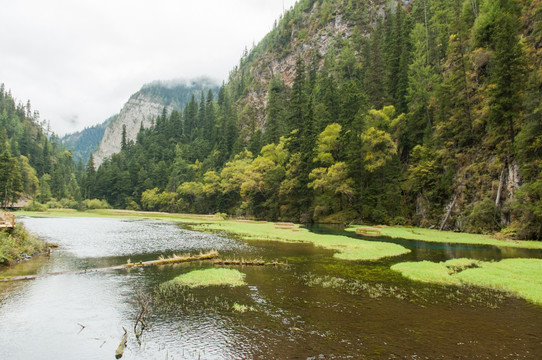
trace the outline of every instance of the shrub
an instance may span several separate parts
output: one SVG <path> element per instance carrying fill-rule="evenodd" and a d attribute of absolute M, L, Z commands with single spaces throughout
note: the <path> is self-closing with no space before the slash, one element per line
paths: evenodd
<path fill-rule="evenodd" d="M 467 212 L 465 220 L 466 220 L 466 231 L 473 233 L 485 233 L 495 231 L 500 229 L 500 218 L 501 216 L 500 211 L 493 200 L 487 198 L 474 204 L 470 213 Z"/>
<path fill-rule="evenodd" d="M 76 209 L 78 208 L 78 202 L 72 199 L 62 198 L 60 201 L 61 208 Z"/>
<path fill-rule="evenodd" d="M 138 203 L 133 200 L 132 200 L 127 203 L 126 208 L 127 210 L 140 211 L 141 209 L 141 208 Z"/>
<path fill-rule="evenodd" d="M 87 199 L 83 201 L 83 208 L 86 209 L 92 210 L 99 209 L 110 209 L 111 207 L 106 200 L 94 199 Z"/>
<path fill-rule="evenodd" d="M 26 211 L 29 211 L 42 212 L 47 210 L 47 206 L 37 201 L 33 201 L 23 209 Z"/>

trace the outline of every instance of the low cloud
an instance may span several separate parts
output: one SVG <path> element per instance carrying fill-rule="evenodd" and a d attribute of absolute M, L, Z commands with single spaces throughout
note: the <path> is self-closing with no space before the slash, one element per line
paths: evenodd
<path fill-rule="evenodd" d="M 213 84 L 225 81 L 230 71 L 238 62 L 243 50 L 262 39 L 282 13 L 283 0 L 207 0 L 190 2 L 173 0 L 115 0 L 74 1 L 68 0 L 18 0 L 3 3 L 0 19 L 3 28 L 10 29 L 2 44 L 2 55 L 0 59 L 0 80 L 20 99 L 30 99 L 35 109 L 40 111 L 42 118 L 50 120 L 53 130 L 60 135 L 102 122 L 108 117 L 121 109 L 125 101 L 144 84 L 160 79 L 170 87 L 204 74 Z M 284 0 L 284 6 L 287 10 L 296 0 Z"/>

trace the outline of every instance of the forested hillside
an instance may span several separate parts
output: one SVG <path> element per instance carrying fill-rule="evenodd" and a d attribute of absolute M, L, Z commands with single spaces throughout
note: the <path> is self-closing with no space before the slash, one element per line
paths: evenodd
<path fill-rule="evenodd" d="M 38 111 L 32 111 L 30 101 L 25 105 L 16 102 L 12 95 L 2 84 L 0 88 L 0 207 L 6 207 L 22 198 L 30 199 L 35 197 L 42 202 L 48 202 L 51 198 L 80 200 L 80 192 L 75 176 L 75 168 L 71 153 L 62 147 L 59 140 L 50 130 L 46 122 L 40 122 Z"/>
<path fill-rule="evenodd" d="M 75 162 L 81 161 L 84 163 L 88 162 L 91 155 L 96 149 L 101 141 L 108 124 L 115 119 L 116 115 L 107 119 L 107 120 L 100 124 L 85 128 L 81 131 L 74 133 L 65 135 L 61 140 L 61 142 L 66 148 L 72 152 L 73 157 Z"/>
<path fill-rule="evenodd" d="M 191 100 L 183 112 L 164 111 L 151 128 L 141 129 L 135 143 L 122 139 L 122 151 L 104 162 L 96 171 L 90 162 L 82 182 L 86 196 L 104 198 L 117 207 L 205 213 L 224 212 L 232 215 L 309 222 L 407 224 L 474 232 L 504 231 L 507 236 L 542 239 L 542 121 L 541 116 L 542 2 L 538 0 L 417 0 L 400 2 L 339 0 L 301 0 L 277 22 L 273 30 L 253 49 L 245 54 L 216 98 L 207 92 Z"/>

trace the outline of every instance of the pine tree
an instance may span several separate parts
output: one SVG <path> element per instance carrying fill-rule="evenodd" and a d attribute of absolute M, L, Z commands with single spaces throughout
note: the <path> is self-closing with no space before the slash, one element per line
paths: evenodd
<path fill-rule="evenodd" d="M 0 154 L 0 207 L 5 208 L 11 203 L 17 201 L 23 189 L 19 163 L 15 157 L 13 157 L 7 150 Z"/>
<path fill-rule="evenodd" d="M 274 77 L 270 81 L 266 111 L 266 117 L 264 139 L 264 144 L 274 143 L 278 144 L 280 136 L 283 134 L 283 130 L 284 104 L 284 85 L 279 77 Z"/>
<path fill-rule="evenodd" d="M 305 119 L 307 112 L 308 96 L 306 92 L 306 88 L 305 65 L 304 60 L 300 57 L 298 57 L 296 63 L 295 72 L 295 76 L 291 92 L 288 113 L 289 131 L 298 131 L 298 135 L 293 139 L 290 145 L 292 146 L 291 152 L 297 152 L 300 146 L 299 139 L 299 134 L 304 126 Z"/>
<path fill-rule="evenodd" d="M 121 151 L 125 151 L 127 148 L 127 139 L 126 130 L 126 126 L 127 125 L 123 124 L 122 129 L 121 146 Z"/>
<path fill-rule="evenodd" d="M 490 101 L 490 125 L 498 151 L 504 158 L 511 156 L 513 151 L 513 143 L 521 124 L 520 124 L 523 99 L 523 83 L 525 71 L 522 49 L 517 36 L 518 20 L 512 13 L 506 12 L 497 17 L 493 33 L 494 55 L 491 61 L 491 84 L 489 89 Z"/>
<path fill-rule="evenodd" d="M 435 87 L 436 77 L 430 64 L 427 58 L 428 51 L 427 46 L 427 33 L 423 24 L 417 23 L 411 33 L 411 42 L 413 47 L 412 58 L 408 73 L 409 83 L 407 95 L 408 105 L 408 120 L 405 129 L 402 129 L 401 152 L 401 158 L 406 159 L 413 147 L 423 142 L 424 133 L 431 130 L 432 124 L 432 116 L 429 107 L 432 94 Z"/>
<path fill-rule="evenodd" d="M 367 46 L 365 61 L 366 64 L 365 68 L 364 87 L 368 95 L 369 101 L 372 108 L 382 108 L 384 105 L 389 104 L 389 97 L 386 91 L 385 80 L 385 60 L 383 50 L 383 40 L 384 26 L 381 18 L 378 18 L 376 27 L 371 34 L 370 41 Z"/>
<path fill-rule="evenodd" d="M 214 100 L 213 98 L 214 96 L 212 90 L 209 90 L 206 98 L 205 117 L 204 138 L 208 140 L 214 146 L 215 128 L 216 123 L 215 114 Z"/>

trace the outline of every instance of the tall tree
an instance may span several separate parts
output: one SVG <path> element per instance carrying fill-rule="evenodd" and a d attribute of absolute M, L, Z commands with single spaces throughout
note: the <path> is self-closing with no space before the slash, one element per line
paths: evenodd
<path fill-rule="evenodd" d="M 12 157 L 8 151 L 4 151 L 0 156 L 0 207 L 5 208 L 11 203 L 17 201 L 23 189 L 19 163 L 15 157 Z"/>

